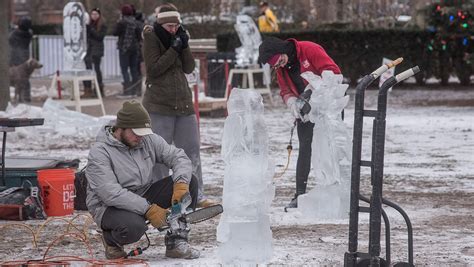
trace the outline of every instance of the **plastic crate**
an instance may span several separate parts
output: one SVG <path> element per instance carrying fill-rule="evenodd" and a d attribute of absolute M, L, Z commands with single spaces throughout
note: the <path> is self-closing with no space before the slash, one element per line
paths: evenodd
<path fill-rule="evenodd" d="M 6 187 L 18 187 L 22 185 L 24 181 L 30 181 L 33 186 L 37 186 L 38 185 L 37 174 L 37 170 L 33 169 L 24 169 L 18 170 L 10 169 L 6 169 L 5 174 L 5 183 Z"/>

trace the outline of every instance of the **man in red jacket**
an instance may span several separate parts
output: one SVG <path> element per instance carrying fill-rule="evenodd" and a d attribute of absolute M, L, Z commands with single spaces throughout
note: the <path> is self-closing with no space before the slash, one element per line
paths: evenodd
<path fill-rule="evenodd" d="M 294 197 L 286 208 L 297 208 L 297 197 L 306 192 L 307 181 L 311 165 L 311 147 L 314 123 L 308 121 L 307 116 L 302 115 L 301 110 L 306 102 L 299 96 L 304 92 L 308 82 L 301 77 L 301 73 L 308 71 L 320 76 L 324 70 L 329 70 L 336 74 L 342 73 L 339 68 L 320 45 L 307 41 L 298 41 L 294 39 L 283 40 L 273 37 L 267 37 L 262 43 L 259 48 L 259 57 L 258 61 L 263 64 L 268 63 L 276 70 L 278 83 L 280 88 L 280 94 L 283 100 L 291 111 L 297 123 L 297 129 L 299 144 L 299 151 L 296 170 L 296 192 Z"/>

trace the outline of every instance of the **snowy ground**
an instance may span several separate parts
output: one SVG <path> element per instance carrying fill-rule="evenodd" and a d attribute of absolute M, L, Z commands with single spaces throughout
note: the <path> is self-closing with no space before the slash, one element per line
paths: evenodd
<path fill-rule="evenodd" d="M 387 127 L 384 178 L 384 196 L 403 207 L 412 220 L 414 236 L 414 256 L 416 265 L 447 266 L 474 266 L 474 135 L 474 90 L 459 90 L 425 89 L 414 87 L 407 87 L 403 89 L 395 89 L 390 95 L 387 116 Z M 276 193 L 271 212 L 274 247 L 274 253 L 270 265 L 342 266 L 348 239 L 348 222 L 302 222 L 297 220 L 294 212 L 285 213 L 282 208 L 290 199 L 294 192 L 294 175 L 298 146 L 294 137 L 294 148 L 289 169 L 281 178 L 275 179 Z M 164 257 L 164 243 L 162 234 L 154 230 L 149 231 L 152 246 L 139 258 L 147 260 L 150 265 L 219 265 L 216 237 L 218 217 L 193 226 L 190 240 L 203 254 L 200 259 L 190 261 L 172 260 Z M 67 228 L 66 222 L 57 220 L 46 225 L 39 235 L 39 249 L 32 248 L 32 234 L 20 227 L 3 228 L 0 232 L 0 260 L 37 259 L 42 257 L 48 245 Z M 220 157 L 220 145 L 225 118 L 201 118 L 201 128 L 203 173 L 207 194 L 218 201 L 222 197 L 224 165 Z M 64 156 L 68 158 L 86 158 L 91 140 L 73 138 L 40 143 L 10 134 L 7 146 L 7 155 Z M 288 142 L 292 117 L 279 100 L 275 107 L 266 107 L 265 115 L 270 139 L 271 157 L 275 160 L 277 173 L 282 170 L 287 159 L 286 147 Z M 391 225 L 392 262 L 407 261 L 406 229 L 402 217 L 387 207 Z M 55 246 L 48 252 L 48 256 L 59 255 L 72 255 L 90 258 L 84 244 L 79 241 L 69 238 Z M 103 259 L 103 249 L 98 240 L 95 224 L 86 228 L 95 257 Z M 368 242 L 368 215 L 361 214 L 359 250 L 366 251 Z M 366 119 L 363 159 L 369 160 L 371 120 Z M 354 91 L 350 89 L 351 100 L 345 114 L 347 125 L 352 128 Z M 370 191 L 369 170 L 363 170 L 361 190 L 367 195 Z M 374 107 L 376 102 L 375 91 L 369 90 L 366 97 L 367 108 Z M 43 221 L 29 221 L 25 223 L 37 231 Z M 84 221 L 82 216 L 76 223 L 82 228 Z M 309 187 L 314 187 L 314 180 L 310 175 Z M 0 226 L 11 222 L 0 221 Z M 127 246 L 130 250 L 139 244 Z M 382 256 L 385 247 L 382 241 Z M 144 238 L 139 245 L 144 246 Z"/>

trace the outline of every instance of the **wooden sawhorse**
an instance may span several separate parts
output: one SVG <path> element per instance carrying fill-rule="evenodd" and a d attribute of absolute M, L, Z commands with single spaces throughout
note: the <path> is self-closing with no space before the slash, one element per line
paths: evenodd
<path fill-rule="evenodd" d="M 263 76 L 263 84 L 265 84 L 265 70 L 262 68 L 246 68 L 238 69 L 240 68 L 235 68 L 230 70 L 226 85 L 225 99 L 229 99 L 228 98 L 230 94 L 232 79 L 235 74 L 242 74 L 242 88 L 253 89 L 263 95 L 268 94 L 270 102 L 272 106 L 274 105 L 271 91 L 269 82 L 265 87 L 255 88 L 254 79 L 254 74 L 261 73 Z M 247 84 L 247 79 L 248 81 L 248 87 Z"/>
<path fill-rule="evenodd" d="M 82 106 L 95 106 L 100 105 L 101 109 L 103 115 L 106 115 L 104 106 L 98 83 L 95 72 L 88 70 L 79 70 L 77 71 L 69 71 L 61 72 L 59 76 L 56 73 L 54 76 L 51 84 L 51 88 L 56 88 L 57 82 L 59 79 L 61 82 L 66 81 L 73 81 L 73 89 L 71 99 L 58 99 L 54 100 L 61 103 L 66 106 L 75 106 L 75 110 L 82 113 Z M 80 88 L 79 81 L 92 81 L 95 85 L 95 92 L 98 98 L 86 99 L 81 99 L 80 94 Z"/>

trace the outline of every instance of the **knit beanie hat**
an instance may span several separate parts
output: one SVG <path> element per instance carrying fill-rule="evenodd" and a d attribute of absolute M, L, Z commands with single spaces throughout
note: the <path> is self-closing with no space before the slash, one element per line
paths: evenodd
<path fill-rule="evenodd" d="M 121 12 L 123 16 L 129 16 L 133 15 L 133 9 L 131 5 L 127 4 L 126 4 L 122 6 L 121 11 Z"/>
<path fill-rule="evenodd" d="M 177 9 L 171 6 L 166 5 L 161 7 L 158 14 L 157 15 L 157 23 L 161 25 L 167 23 L 181 23 L 180 13 L 177 10 Z"/>
<path fill-rule="evenodd" d="M 32 26 L 32 22 L 30 18 L 28 17 L 22 17 L 18 22 L 18 28 L 23 31 L 28 31 Z"/>
<path fill-rule="evenodd" d="M 151 120 L 148 113 L 145 109 L 139 102 L 133 100 L 131 101 L 127 101 L 123 103 L 123 107 L 118 111 L 117 116 L 115 127 L 120 128 L 131 128 L 134 133 L 139 136 L 143 136 L 153 134 L 153 132 L 151 129 Z"/>
<path fill-rule="evenodd" d="M 272 66 L 271 62 L 276 63 L 276 61 L 279 57 L 280 54 L 285 54 L 290 55 L 292 51 L 291 50 L 291 42 L 274 37 L 266 37 L 264 41 L 260 44 L 259 49 L 259 53 L 258 62 L 262 64 L 268 63 Z"/>

